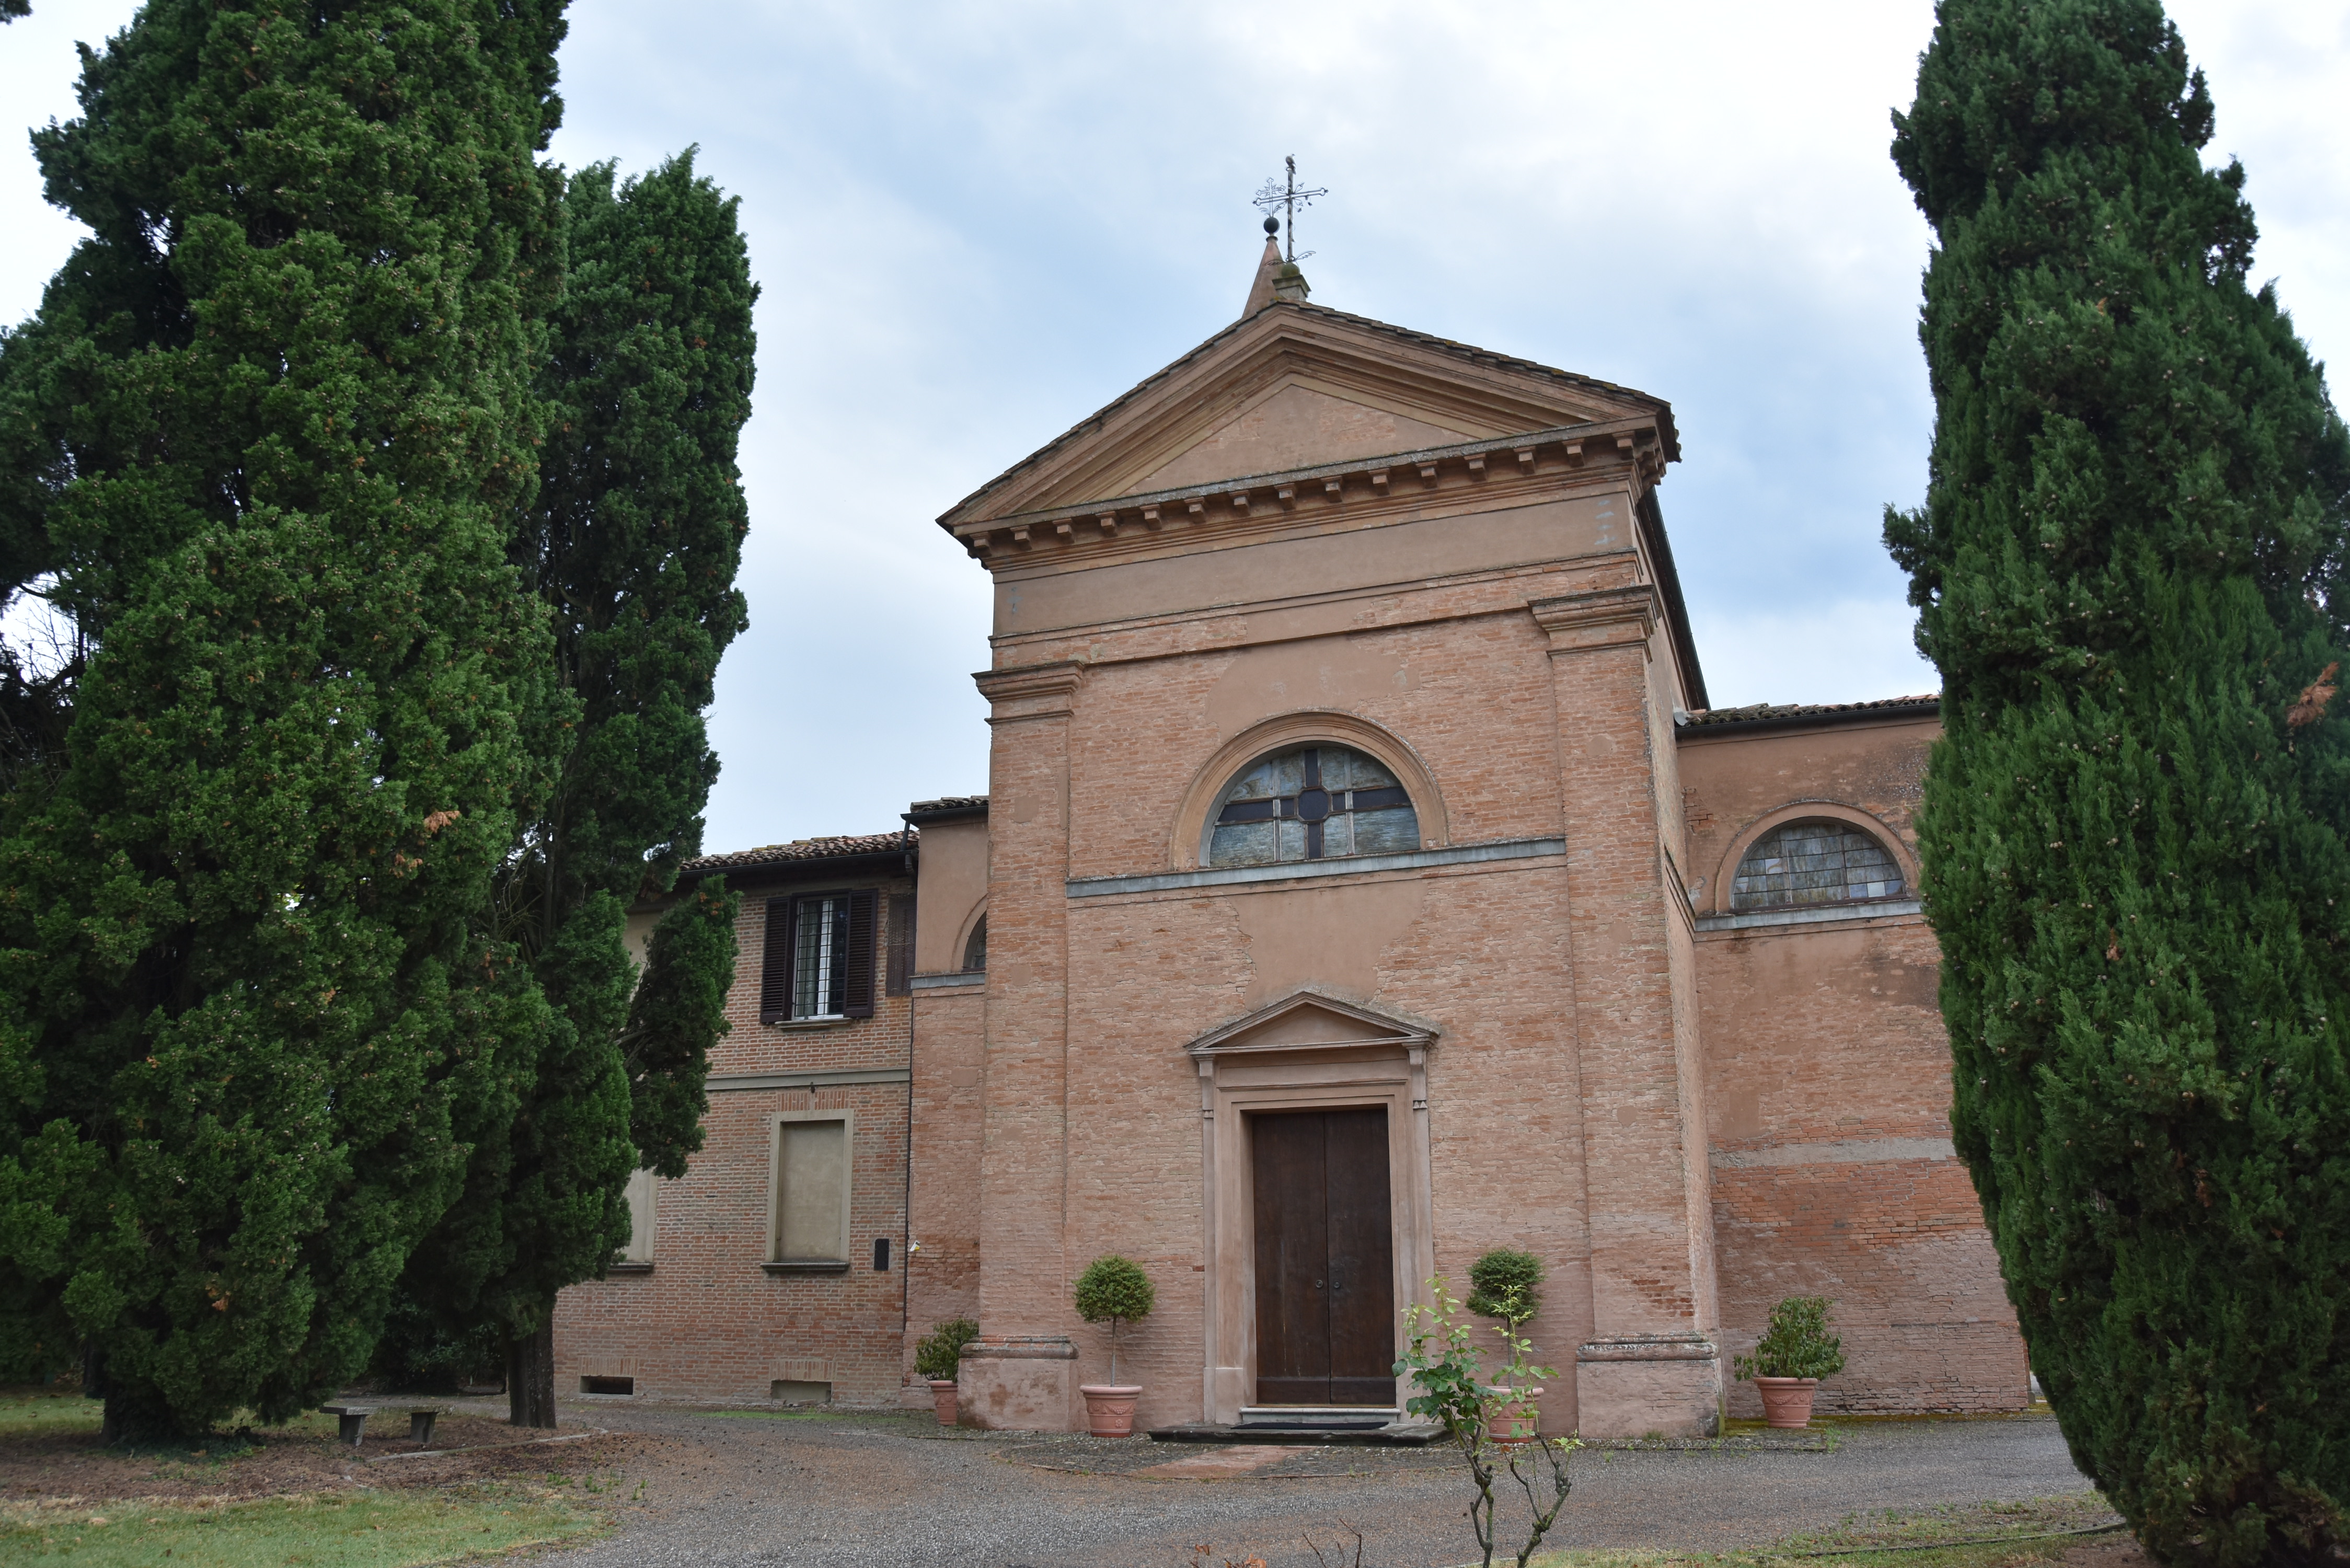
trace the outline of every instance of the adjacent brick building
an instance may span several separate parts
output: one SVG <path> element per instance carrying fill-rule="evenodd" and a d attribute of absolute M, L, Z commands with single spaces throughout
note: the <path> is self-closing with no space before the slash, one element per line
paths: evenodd
<path fill-rule="evenodd" d="M 1951 1150 L 1934 943 L 1918 910 L 1912 811 L 1937 718 L 1934 700 L 1710 711 L 1656 493 L 1679 448 L 1669 406 L 1645 394 L 1315 306 L 1270 247 L 1242 320 L 959 504 L 941 522 L 995 584 L 990 794 L 916 804 L 898 831 L 710 857 L 745 895 L 733 1028 L 713 1065 L 708 1144 L 685 1179 L 641 1188 L 639 1241 L 608 1278 L 565 1293 L 556 1327 L 562 1375 L 582 1387 L 681 1399 L 889 1402 L 913 1396 L 912 1341 L 942 1319 L 978 1319 L 959 1379 L 968 1420 L 1057 1429 L 1083 1418 L 1079 1386 L 1107 1376 L 1107 1334 L 1076 1319 L 1068 1286 L 1092 1257 L 1122 1252 L 1154 1277 L 1159 1310 L 1122 1342 L 1146 1422 L 1234 1421 L 1253 1407 L 1388 1407 L 1399 1309 L 1494 1245 L 1534 1251 L 1550 1270 L 1534 1339 L 1565 1367 L 1544 1400 L 1546 1430 L 1701 1432 L 1756 1404 L 1728 1371 L 1783 1294 L 1830 1294 L 1851 1366 L 1820 1391 L 1825 1409 L 2010 1409 L 2027 1402 L 2025 1359 L 1968 1179 Z"/>

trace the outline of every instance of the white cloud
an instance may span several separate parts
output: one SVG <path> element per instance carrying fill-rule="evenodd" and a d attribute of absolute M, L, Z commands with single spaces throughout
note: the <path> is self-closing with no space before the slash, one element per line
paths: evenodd
<path fill-rule="evenodd" d="M 961 496 L 1232 319 L 1260 244 L 1248 196 L 1286 152 L 1330 192 L 1300 225 L 1317 301 L 1629 384 L 1673 400 L 1686 451 L 1662 494 L 1715 702 L 1849 700 L 1926 689 L 1933 680 L 1910 649 L 1902 581 L 1877 544 L 1882 505 L 1918 497 L 1931 415 L 1914 331 L 1927 234 L 1885 151 L 1932 21 L 1927 0 L 1848 0 L 1789 11 L 1721 1 L 1671 5 L 1196 0 L 1181 5 L 1000 0 L 992 5 L 582 2 L 564 57 L 562 159 L 641 168 L 693 141 L 704 171 L 740 195 L 760 282 L 761 380 L 743 458 L 754 525 L 743 575 L 754 624 L 723 669 L 713 729 L 726 769 L 711 812 L 713 847 L 889 826 L 910 798 L 984 787 L 986 729 L 967 674 L 987 663 L 988 581 L 929 521 Z M 2350 25 L 2333 5 L 2171 4 L 2220 105 L 2218 155 L 2241 154 L 2264 230 L 2259 260 L 2322 355 L 2350 340 Z M 0 33 L 0 99 L 29 119 L 72 113 L 70 36 L 96 37 L 130 16 L 123 0 L 36 0 L 36 16 Z M 70 242 L 21 152 L 0 158 L 0 319 L 23 316 Z"/>
<path fill-rule="evenodd" d="M 1910 639 L 1915 616 L 1898 589 L 1889 595 L 1805 603 L 1780 609 L 1756 608 L 1692 615 L 1694 635 L 1700 647 L 1712 652 L 1705 667 L 1711 701 L 1718 710 L 1760 702 L 1859 701 L 1935 692 L 1940 684 L 1936 670 L 1917 653 Z"/>

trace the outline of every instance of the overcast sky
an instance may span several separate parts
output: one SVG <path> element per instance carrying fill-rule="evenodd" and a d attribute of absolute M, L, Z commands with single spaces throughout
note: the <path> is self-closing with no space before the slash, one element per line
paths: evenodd
<path fill-rule="evenodd" d="M 698 142 L 702 170 L 740 197 L 761 300 L 758 389 L 742 454 L 753 518 L 743 575 L 753 623 L 723 663 L 712 729 L 725 766 L 709 812 L 711 849 L 892 827 L 910 799 L 986 788 L 986 726 L 969 674 L 988 663 L 986 576 L 932 522 L 953 502 L 1236 317 L 1263 242 L 1249 196 L 1289 152 L 1327 195 L 1299 223 L 1315 301 L 1638 388 L 1672 401 L 1685 452 L 1660 492 L 1713 702 L 1849 701 L 1932 690 L 1898 575 L 1878 544 L 1882 506 L 1919 499 L 1931 414 L 1914 326 L 1928 234 L 1886 155 L 1891 107 L 1907 104 L 1932 14 L 1924 0 L 1808 5 L 1222 0 L 1165 3 L 745 4 L 580 0 L 561 62 L 567 118 L 554 151 L 567 165 L 614 157 L 629 171 Z M 2263 232 L 2258 258 L 2321 358 L 2350 346 L 2350 20 L 2338 4 L 2171 4 L 2218 101 L 2217 157 L 2241 156 Z M 74 113 L 75 39 L 99 40 L 129 21 L 127 0 L 35 0 L 35 16 L 0 30 L 0 105 L 23 126 Z M 28 315 L 78 231 L 42 202 L 28 151 L 0 144 L 0 321 Z"/>

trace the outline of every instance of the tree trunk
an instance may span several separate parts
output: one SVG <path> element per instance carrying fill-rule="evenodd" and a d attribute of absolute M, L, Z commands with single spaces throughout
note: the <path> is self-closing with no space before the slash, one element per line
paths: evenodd
<path fill-rule="evenodd" d="M 509 1337 L 506 1348 L 506 1376 L 511 1424 L 520 1427 L 552 1429 L 557 1426 L 555 1395 L 552 1321 L 552 1303 L 548 1303 L 535 1332 Z"/>

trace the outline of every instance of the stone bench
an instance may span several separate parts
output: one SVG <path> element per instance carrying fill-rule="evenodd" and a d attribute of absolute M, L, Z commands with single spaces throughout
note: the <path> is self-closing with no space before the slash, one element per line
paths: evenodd
<path fill-rule="evenodd" d="M 355 1447 L 361 1443 L 368 1417 L 385 1407 L 353 1404 L 331 1404 L 320 1407 L 323 1411 L 338 1418 L 338 1439 Z M 437 1417 L 447 1412 L 449 1407 L 435 1405 L 425 1406 L 409 1405 L 388 1407 L 405 1411 L 410 1419 L 409 1439 L 420 1445 L 430 1444 Z"/>

